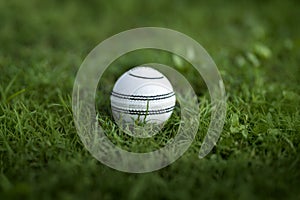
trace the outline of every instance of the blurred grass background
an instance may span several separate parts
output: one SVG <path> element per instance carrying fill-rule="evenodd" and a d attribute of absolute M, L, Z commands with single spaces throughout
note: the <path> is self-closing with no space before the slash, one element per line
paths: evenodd
<path fill-rule="evenodd" d="M 217 1 L 95 1 L 91 0 L 83 1 L 60 0 L 62 1 L 13 0 L 0 2 L 0 199 L 142 199 L 192 199 L 196 198 L 211 199 L 300 199 L 299 187 L 300 179 L 300 114 L 299 110 L 300 92 L 300 5 L 298 1 L 238 1 L 230 0 L 225 2 Z M 85 56 L 100 42 L 112 35 L 125 30 L 144 26 L 156 26 L 170 28 L 189 35 L 203 45 L 215 61 L 223 77 L 228 95 L 228 110 L 226 123 L 221 137 L 217 145 L 207 157 L 201 160 L 197 158 L 201 139 L 210 120 L 208 108 L 209 100 L 207 92 L 203 90 L 199 96 L 203 112 L 199 133 L 195 141 L 186 154 L 171 166 L 156 172 L 141 175 L 121 173 L 102 165 L 85 150 L 76 133 L 72 118 L 71 105 L 71 92 L 76 73 Z M 137 62 L 136 60 L 126 60 L 126 67 Z M 180 70 L 186 70 L 181 68 L 174 61 L 173 65 Z M 194 80 L 191 74 L 188 79 Z"/>

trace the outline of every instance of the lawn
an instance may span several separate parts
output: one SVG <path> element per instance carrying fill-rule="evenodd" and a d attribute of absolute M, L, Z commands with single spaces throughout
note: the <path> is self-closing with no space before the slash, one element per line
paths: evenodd
<path fill-rule="evenodd" d="M 257 199 L 300 199 L 300 69 L 300 3 L 296 1 L 236 1 L 232 0 L 224 2 L 212 1 L 120 1 L 77 1 L 65 0 L 59 1 L 14 0 L 0 2 L 0 199 Z M 100 42 L 113 35 L 130 28 L 153 26 L 174 29 L 190 36 L 200 43 L 212 57 L 217 65 L 223 78 L 227 94 L 227 113 L 224 129 L 218 142 L 209 155 L 202 159 L 198 159 L 199 150 L 210 120 L 210 98 L 206 87 L 188 63 L 180 62 L 168 53 L 148 51 L 134 52 L 117 60 L 113 65 L 120 66 L 122 70 L 108 70 L 102 81 L 111 87 L 102 87 L 100 83 L 97 109 L 105 123 L 108 137 L 123 148 L 139 148 L 145 143 L 108 131 L 115 125 L 111 120 L 109 104 L 106 100 L 113 83 L 124 71 L 141 63 L 152 61 L 167 63 L 186 76 L 193 86 L 199 98 L 201 115 L 199 130 L 195 139 L 188 151 L 178 160 L 166 168 L 146 174 L 134 174 L 119 172 L 104 165 L 95 159 L 84 147 L 76 132 L 72 111 L 72 90 L 77 71 L 87 54 Z M 150 141 L 150 148 L 157 148 L 164 145 L 172 135 L 177 126 L 173 126 L 171 121 L 165 129 L 165 134 Z"/>

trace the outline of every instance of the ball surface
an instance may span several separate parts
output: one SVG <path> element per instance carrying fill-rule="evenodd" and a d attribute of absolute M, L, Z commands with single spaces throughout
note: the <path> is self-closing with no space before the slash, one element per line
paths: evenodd
<path fill-rule="evenodd" d="M 175 105 L 176 99 L 171 83 L 164 75 L 155 69 L 145 66 L 140 66 L 131 69 L 123 74 L 116 82 L 111 93 L 111 107 L 113 116 L 116 122 L 127 123 L 132 123 L 138 121 L 140 122 L 162 124 L 168 120 L 172 113 Z"/>

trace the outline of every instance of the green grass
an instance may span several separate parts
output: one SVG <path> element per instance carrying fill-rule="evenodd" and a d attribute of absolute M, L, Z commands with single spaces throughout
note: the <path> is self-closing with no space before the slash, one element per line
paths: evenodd
<path fill-rule="evenodd" d="M 296 1 L 272 1 L 248 3 L 244 1 L 229 1 L 225 3 L 212 2 L 156 1 L 140 2 L 136 1 L 105 3 L 90 0 L 85 2 L 73 1 L 18 1 L 0 1 L 0 199 L 121 199 L 213 199 L 300 199 L 299 185 L 300 181 L 300 66 L 300 13 L 300 4 Z M 228 97 L 227 117 L 221 137 L 213 151 L 203 159 L 198 159 L 198 152 L 210 121 L 209 98 L 207 91 L 187 65 L 180 66 L 170 55 L 146 53 L 142 56 L 125 58 L 120 60 L 124 70 L 144 61 L 161 60 L 174 66 L 188 78 L 196 89 L 199 96 L 201 113 L 200 128 L 194 142 L 187 152 L 176 162 L 162 170 L 145 174 L 131 174 L 119 172 L 105 166 L 92 157 L 83 146 L 76 132 L 72 116 L 71 105 L 72 86 L 78 69 L 85 56 L 101 41 L 118 32 L 141 26 L 158 26 L 175 29 L 192 37 L 203 45 L 215 61 L 223 77 Z M 122 144 L 138 147 L 139 143 L 135 144 L 127 144 L 126 136 L 110 135 Z M 123 71 L 111 71 L 113 78 L 103 78 L 107 82 L 115 80 Z M 106 107 L 98 111 L 108 114 L 110 110 Z M 112 122 L 108 118 L 104 120 L 108 128 Z M 161 137 L 162 142 L 168 137 Z M 172 131 L 174 127 L 166 127 Z"/>

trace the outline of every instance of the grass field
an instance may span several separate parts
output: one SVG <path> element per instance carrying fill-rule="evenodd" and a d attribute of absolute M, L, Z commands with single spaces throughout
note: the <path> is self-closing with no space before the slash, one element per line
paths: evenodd
<path fill-rule="evenodd" d="M 227 3 L 191 1 L 107 1 L 40 1 L 36 0 L 20 1 L 0 1 L 0 199 L 208 199 L 300 199 L 300 71 L 300 3 L 296 1 L 226 1 Z M 221 137 L 213 151 L 203 159 L 198 159 L 198 151 L 210 120 L 208 91 L 198 82 L 199 78 L 186 65 L 180 66 L 170 59 L 170 55 L 145 53 L 145 57 L 141 56 L 132 56 L 119 62 L 126 68 L 148 59 L 155 58 L 158 63 L 160 58 L 174 66 L 186 76 L 197 89 L 202 115 L 199 131 L 195 140 L 187 152 L 173 164 L 161 170 L 145 174 L 131 174 L 119 172 L 100 163 L 84 148 L 76 132 L 72 116 L 71 101 L 73 83 L 78 69 L 86 55 L 100 42 L 112 35 L 125 30 L 145 26 L 154 26 L 170 28 L 189 35 L 203 45 L 215 61 L 222 75 L 228 97 L 227 117 Z M 125 138 L 120 138 L 117 134 L 110 137 L 121 140 L 120 145 L 129 145 Z M 108 113 L 110 109 L 99 106 L 100 112 Z M 114 81 L 122 71 L 116 71 L 113 77 Z M 110 77 L 102 81 L 112 81 Z M 167 129 L 173 130 L 171 125 Z"/>

